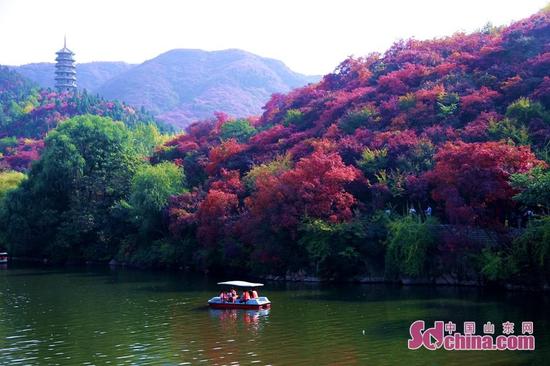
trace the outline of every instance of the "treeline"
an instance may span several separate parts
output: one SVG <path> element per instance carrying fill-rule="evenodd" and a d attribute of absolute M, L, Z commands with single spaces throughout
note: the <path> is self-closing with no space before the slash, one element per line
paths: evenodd
<path fill-rule="evenodd" d="M 0 172 L 0 216 L 1 240 L 13 256 L 49 259 L 54 262 L 117 261 L 140 266 L 183 268 L 224 272 L 285 275 L 295 270 L 333 280 L 358 279 L 365 275 L 392 280 L 417 278 L 427 281 L 451 275 L 455 281 L 519 282 L 523 284 L 542 285 L 549 280 L 550 217 L 526 217 L 520 235 L 501 226 L 479 231 L 488 234 L 480 240 L 473 236 L 471 226 L 441 225 L 440 219 L 412 209 L 402 214 L 393 209 L 347 212 L 352 196 L 330 186 L 349 179 L 356 172 L 322 153 L 313 153 L 310 159 L 303 158 L 292 168 L 290 158 L 280 158 L 270 165 L 260 165 L 250 170 L 242 182 L 236 173 L 217 183 L 205 196 L 190 184 L 180 162 L 151 162 L 148 158 L 166 138 L 151 124 L 132 129 L 119 122 L 97 116 L 86 115 L 75 117 L 64 122 L 47 136 L 43 153 L 27 175 L 11 171 Z M 528 173 L 511 175 L 509 184 L 519 192 L 513 198 L 525 205 L 544 205 L 545 210 L 550 209 L 550 173 L 537 167 Z M 290 173 L 281 187 L 271 186 L 271 190 L 259 199 L 262 181 L 278 171 Z M 241 202 L 251 210 L 246 218 L 237 208 L 242 195 L 248 191 L 249 196 L 266 204 L 260 208 L 245 198 Z M 334 211 L 340 203 L 339 213 L 346 219 L 319 218 L 327 210 Z M 308 197 L 291 196 L 292 202 L 279 211 L 281 196 L 297 194 L 293 190 Z M 268 232 L 262 241 L 248 247 L 247 237 Z M 192 215 L 182 207 L 192 208 L 200 198 L 198 212 Z M 261 258 L 264 253 L 277 253 L 278 257 Z M 238 194 L 226 193 L 230 189 L 237 189 Z M 242 129 L 232 129 L 233 133 L 242 134 Z M 255 221 L 239 223 L 237 218 Z M 297 208 L 303 212 L 295 217 Z"/>

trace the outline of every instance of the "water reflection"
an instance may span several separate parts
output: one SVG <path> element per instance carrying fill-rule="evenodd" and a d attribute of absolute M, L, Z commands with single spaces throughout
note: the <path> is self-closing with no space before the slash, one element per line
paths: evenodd
<path fill-rule="evenodd" d="M 264 323 L 268 320 L 270 309 L 256 310 L 230 309 L 209 309 L 210 316 L 218 320 L 222 332 L 232 331 L 238 328 L 239 324 L 243 324 L 246 331 L 250 332 L 250 336 L 257 336 L 262 329 Z"/>

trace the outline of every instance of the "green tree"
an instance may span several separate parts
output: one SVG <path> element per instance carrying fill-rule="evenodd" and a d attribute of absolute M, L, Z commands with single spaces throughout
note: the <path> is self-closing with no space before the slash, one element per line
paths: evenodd
<path fill-rule="evenodd" d="M 419 217 L 408 215 L 393 220 L 388 223 L 388 235 L 386 243 L 386 273 L 391 276 L 402 274 L 407 276 L 416 277 L 430 274 L 431 266 L 430 260 L 435 249 L 436 241 L 435 228 L 438 223 L 436 219 L 432 217 L 423 222 Z"/>
<path fill-rule="evenodd" d="M 182 168 L 170 162 L 164 162 L 156 165 L 146 165 L 140 168 L 133 178 L 130 192 L 129 201 L 131 208 L 132 216 L 139 224 L 141 232 L 148 233 L 153 230 L 162 228 L 162 211 L 168 203 L 169 196 L 184 193 L 184 174 Z"/>
<path fill-rule="evenodd" d="M 170 196 L 180 194 L 186 191 L 184 187 L 185 176 L 181 167 L 169 162 L 165 162 L 155 165 L 145 165 L 139 168 L 132 180 L 128 201 L 122 199 L 112 210 L 115 224 L 118 228 L 118 237 L 122 238 L 118 253 L 117 259 L 141 266 L 174 266 L 184 255 L 187 247 L 181 241 L 169 239 L 165 210 L 168 204 Z"/>
<path fill-rule="evenodd" d="M 304 114 L 298 109 L 291 109 L 287 110 L 283 118 L 283 125 L 288 127 L 292 125 L 296 126 L 301 129 L 305 123 L 304 119 L 305 121 Z"/>
<path fill-rule="evenodd" d="M 540 119 L 550 124 L 550 113 L 546 110 L 542 104 L 538 102 L 534 102 L 527 98 L 522 97 L 508 106 L 506 112 L 506 116 L 513 119 L 517 120 L 520 124 L 526 125 L 534 119 Z"/>
<path fill-rule="evenodd" d="M 520 191 L 514 198 L 516 200 L 529 207 L 541 209 L 544 213 L 550 213 L 550 170 L 546 170 L 539 166 L 524 174 L 513 174 L 510 179 L 512 187 Z"/>
<path fill-rule="evenodd" d="M 490 121 L 487 131 L 490 138 L 497 141 L 502 140 L 518 145 L 530 145 L 530 140 L 528 130 L 526 126 L 521 124 L 513 119 L 506 118 L 501 121 Z"/>
<path fill-rule="evenodd" d="M 550 217 L 547 216 L 540 219 L 534 220 L 522 234 L 513 241 L 511 250 L 507 258 L 511 268 L 511 272 L 520 283 L 538 285 L 547 284 L 550 279 Z"/>
<path fill-rule="evenodd" d="M 256 129 L 252 126 L 248 120 L 244 119 L 237 119 L 224 123 L 221 127 L 220 138 L 223 140 L 234 138 L 241 142 L 246 142 L 252 136 L 256 133 Z"/>
<path fill-rule="evenodd" d="M 14 171 L 5 171 L 0 173 L 0 226 L 2 225 L 1 220 L 3 220 L 5 211 L 5 204 L 4 200 L 8 193 L 14 190 L 26 179 L 26 175 L 22 173 Z M 7 243 L 4 230 L 0 230 L 0 248 L 5 248 Z"/>
<path fill-rule="evenodd" d="M 387 148 L 379 149 L 371 149 L 367 147 L 363 151 L 361 155 L 361 159 L 357 160 L 357 165 L 362 169 L 365 174 L 370 177 L 374 176 L 377 172 L 383 169 L 387 166 L 388 159 L 387 154 Z"/>
<path fill-rule="evenodd" d="M 243 180 L 247 188 L 251 191 L 255 189 L 256 182 L 259 177 L 273 175 L 278 175 L 282 173 L 291 169 L 292 165 L 292 160 L 290 155 L 288 153 L 282 156 L 277 156 L 276 158 L 269 162 L 258 165 L 254 165 L 246 174 Z"/>
<path fill-rule="evenodd" d="M 510 264 L 504 250 L 496 250 L 489 248 L 484 248 L 479 254 L 474 256 L 480 264 L 480 273 L 486 280 L 493 281 L 507 280 L 510 275 Z"/>
<path fill-rule="evenodd" d="M 379 263 L 383 261 L 383 239 L 386 234 L 382 220 L 382 216 L 375 215 L 369 218 L 356 218 L 348 222 L 333 223 L 318 219 L 305 219 L 299 229 L 300 237 L 299 242 L 300 248 L 304 249 L 316 275 L 330 279 L 340 279 L 349 278 L 355 275 L 380 272 Z"/>
<path fill-rule="evenodd" d="M 26 181 L 17 189 L 9 193 L 6 199 L 4 230 L 15 254 L 34 256 L 49 256 L 58 260 L 91 258 L 98 259 L 107 258 L 117 249 L 113 247 L 114 239 L 109 231 L 111 216 L 110 211 L 114 204 L 127 196 L 134 173 L 142 162 L 132 143 L 128 129 L 123 124 L 104 117 L 85 115 L 72 118 L 62 123 L 47 136 L 42 157 L 33 166 Z"/>
<path fill-rule="evenodd" d="M 459 99 L 459 95 L 456 93 L 450 93 L 442 92 L 437 97 L 437 104 L 438 114 L 442 117 L 447 117 L 452 115 L 456 113 L 458 109 Z"/>
<path fill-rule="evenodd" d="M 370 122 L 377 122 L 377 117 L 373 109 L 369 107 L 363 107 L 363 108 L 346 112 L 344 116 L 340 119 L 339 126 L 341 130 L 347 134 L 353 134 L 357 128 L 362 127 L 367 127 Z"/>
<path fill-rule="evenodd" d="M 161 145 L 168 140 L 169 136 L 161 133 L 155 124 L 151 123 L 140 123 L 132 127 L 131 132 L 131 136 L 133 140 L 133 144 L 135 148 L 138 153 L 144 156 L 149 156 L 153 153 L 155 148 Z"/>

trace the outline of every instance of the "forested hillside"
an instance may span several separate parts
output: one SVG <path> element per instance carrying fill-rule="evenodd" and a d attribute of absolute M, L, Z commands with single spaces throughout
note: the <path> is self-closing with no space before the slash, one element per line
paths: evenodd
<path fill-rule="evenodd" d="M 223 267 L 228 264 L 259 270 L 282 271 L 313 267 L 328 277 L 360 272 L 384 262 L 398 266 L 386 269 L 417 277 L 430 271 L 427 261 L 435 250 L 455 252 L 449 259 L 460 260 L 468 248 L 479 248 L 479 243 L 470 242 L 466 230 L 437 232 L 429 228 L 437 223 L 490 228 L 504 234 L 511 227 L 526 226 L 528 210 L 543 217 L 549 210 L 548 162 L 550 147 L 550 77 L 550 13 L 544 11 L 525 20 L 500 29 L 489 27 L 470 35 L 458 34 L 448 38 L 425 41 L 410 40 L 397 43 L 383 55 L 372 54 L 363 58 L 345 60 L 332 74 L 326 75 L 320 83 L 297 89 L 287 95 L 273 95 L 260 119 L 228 120 L 223 116 L 190 126 L 187 133 L 168 142 L 155 154 L 158 161 L 170 160 L 184 166 L 191 192 L 173 198 L 168 209 L 172 236 L 183 237 L 197 235 L 203 265 Z M 487 276 L 498 276 L 499 272 L 490 266 L 505 262 L 506 253 L 485 252 Z M 548 218 L 544 216 L 545 233 L 538 264 L 548 270 Z M 501 243 L 513 240 L 503 236 L 497 240 Z M 408 213 L 412 208 L 417 212 L 413 219 Z M 433 214 L 426 219 L 426 209 Z"/>
<path fill-rule="evenodd" d="M 43 147 L 43 139 L 47 132 L 53 129 L 61 122 L 73 116 L 84 114 L 91 114 L 109 117 L 132 127 L 144 124 L 151 124 L 158 127 L 163 131 L 169 131 L 168 127 L 155 121 L 152 115 L 144 110 L 138 110 L 118 101 L 109 101 L 99 97 L 90 95 L 85 92 L 76 94 L 55 92 L 50 90 L 41 89 L 36 85 L 16 72 L 4 67 L 0 67 L 0 166 L 4 169 L 12 169 L 25 172 L 30 166 L 31 162 L 37 159 Z"/>
<path fill-rule="evenodd" d="M 261 116 L 235 120 L 223 114 L 190 125 L 186 131 L 158 146 L 146 162 L 133 153 L 135 149 L 125 136 L 125 127 L 94 117 L 78 117 L 62 124 L 46 138 L 43 157 L 29 172 L 29 178 L 5 197 L 2 219 L 9 245 L 14 252 L 31 256 L 44 256 L 60 260 L 111 259 L 142 265 L 185 267 L 206 271 L 286 275 L 295 273 L 312 274 L 328 279 L 348 279 L 366 275 L 395 279 L 410 278 L 435 279 L 447 275 L 459 280 L 516 282 L 541 286 L 550 280 L 550 170 L 550 11 L 544 10 L 527 19 L 502 28 L 486 27 L 478 32 L 425 41 L 409 40 L 396 43 L 385 54 L 347 59 L 320 82 L 270 97 Z"/>

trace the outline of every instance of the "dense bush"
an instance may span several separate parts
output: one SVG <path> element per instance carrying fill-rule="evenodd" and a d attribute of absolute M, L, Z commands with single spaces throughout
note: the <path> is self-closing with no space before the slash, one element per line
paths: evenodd
<path fill-rule="evenodd" d="M 388 236 L 386 244 L 386 273 L 389 277 L 400 275 L 414 277 L 429 276 L 431 272 L 432 259 L 436 249 L 437 240 L 436 233 L 436 227 L 438 223 L 435 218 L 428 218 L 424 221 L 413 215 L 409 215 L 403 217 L 395 218 L 388 223 Z"/>
<path fill-rule="evenodd" d="M 225 122 L 221 127 L 220 138 L 225 140 L 228 139 L 233 138 L 241 142 L 247 142 L 250 137 L 256 133 L 256 129 L 252 126 L 248 120 L 242 119 L 236 119 L 236 120 Z"/>
<path fill-rule="evenodd" d="M 512 248 L 509 254 L 509 260 L 511 264 L 512 279 L 521 279 L 520 283 L 525 283 L 537 285 L 546 284 L 550 283 L 550 217 L 545 217 L 541 219 L 532 221 L 523 234 L 514 240 Z"/>

